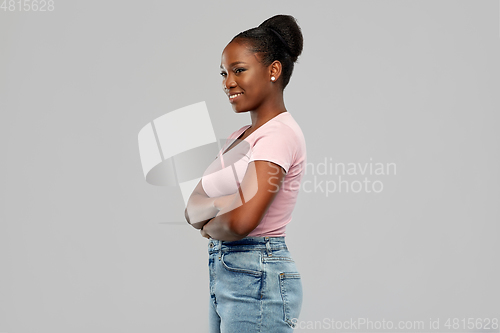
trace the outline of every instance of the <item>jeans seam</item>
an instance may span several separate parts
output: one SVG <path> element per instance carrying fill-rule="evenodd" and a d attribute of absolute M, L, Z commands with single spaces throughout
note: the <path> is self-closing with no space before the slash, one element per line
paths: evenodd
<path fill-rule="evenodd" d="M 266 284 L 266 276 L 265 269 L 262 275 L 261 286 L 261 293 L 260 291 L 261 297 L 259 302 L 260 304 L 260 313 L 259 318 L 258 331 L 256 332 L 260 333 L 262 330 L 262 326 L 263 314 L 264 310 L 263 308 L 264 304 L 263 300 L 264 301 L 263 297 Z"/>
<path fill-rule="evenodd" d="M 300 273 L 296 272 L 283 272 L 279 274 L 280 284 L 280 291 L 283 302 L 283 306 L 284 316 L 283 318 L 287 325 L 292 328 L 296 328 L 295 327 L 294 323 L 290 320 L 293 318 L 288 318 L 288 312 L 287 314 L 288 304 L 288 299 L 284 296 L 287 294 L 287 290 L 285 284 L 285 280 L 290 279 L 300 279 L 301 277 Z"/>

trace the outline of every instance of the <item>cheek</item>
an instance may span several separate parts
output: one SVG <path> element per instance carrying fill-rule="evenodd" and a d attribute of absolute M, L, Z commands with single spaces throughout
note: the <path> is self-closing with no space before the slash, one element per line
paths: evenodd
<path fill-rule="evenodd" d="M 254 76 L 246 78 L 242 81 L 242 85 L 244 85 L 245 90 L 250 92 L 253 94 L 258 94 L 262 92 L 265 88 L 264 82 L 262 77 L 257 76 Z"/>

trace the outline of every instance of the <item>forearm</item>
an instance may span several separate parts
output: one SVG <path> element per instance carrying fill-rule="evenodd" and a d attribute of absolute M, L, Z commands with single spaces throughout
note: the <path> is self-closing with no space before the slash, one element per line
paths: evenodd
<path fill-rule="evenodd" d="M 219 215 L 210 220 L 203 226 L 203 230 L 214 239 L 226 241 L 233 241 L 238 240 L 244 238 L 244 236 L 237 234 L 232 231 L 230 221 L 227 220 L 227 214 L 225 215 Z"/>
<path fill-rule="evenodd" d="M 245 237 L 245 235 L 241 235 L 235 232 L 232 224 L 232 220 L 233 216 L 231 214 L 235 209 L 241 205 L 239 194 L 234 194 L 220 199 L 226 200 L 222 202 L 223 206 L 219 206 L 220 210 L 215 217 L 210 220 L 203 226 L 203 230 L 214 239 L 228 241 L 232 241 L 241 239 Z"/>
<path fill-rule="evenodd" d="M 190 223 L 194 228 L 199 230 L 200 229 L 209 221 L 214 218 L 209 218 L 209 219 L 202 221 L 198 222 Z"/>
<path fill-rule="evenodd" d="M 212 198 L 204 196 L 200 194 L 195 194 L 190 197 L 185 212 L 185 216 L 188 223 L 192 225 L 194 228 L 199 229 L 208 221 L 216 216 L 219 211 L 214 202 L 218 198 Z"/>
<path fill-rule="evenodd" d="M 199 229 L 218 214 L 222 209 L 224 213 L 228 211 L 228 207 L 234 200 L 237 194 L 233 194 L 229 195 L 212 198 L 199 194 L 195 194 L 189 199 L 185 214 L 185 218 L 194 228 Z"/>

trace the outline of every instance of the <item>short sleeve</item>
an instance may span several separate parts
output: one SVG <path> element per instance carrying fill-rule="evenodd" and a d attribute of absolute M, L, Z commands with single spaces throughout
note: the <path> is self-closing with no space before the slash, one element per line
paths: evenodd
<path fill-rule="evenodd" d="M 255 132 L 257 136 L 251 148 L 251 153 L 249 163 L 256 160 L 263 160 L 275 163 L 281 166 L 287 174 L 293 162 L 293 160 L 295 155 L 296 141 L 293 130 L 286 125 L 278 122 L 272 124 L 268 124 L 260 131 Z"/>

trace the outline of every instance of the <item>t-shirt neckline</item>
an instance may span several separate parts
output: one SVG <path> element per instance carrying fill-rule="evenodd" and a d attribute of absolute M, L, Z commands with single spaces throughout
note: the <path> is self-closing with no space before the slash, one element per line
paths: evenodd
<path fill-rule="evenodd" d="M 220 155 L 223 155 L 227 153 L 226 149 L 232 146 L 238 139 L 247 129 L 251 127 L 251 125 L 246 125 L 246 126 L 242 128 L 242 131 L 240 130 L 235 139 L 224 149 L 221 151 L 225 151 Z M 287 114 L 290 112 L 286 111 L 285 111 L 278 114 L 263 124 L 254 131 L 248 135 L 245 139 L 241 139 L 244 140 L 245 140 L 261 128 L 273 120 L 281 115 L 286 113 Z M 236 146 L 229 150 L 230 151 L 236 147 Z M 235 144 L 238 145 L 239 143 Z"/>

